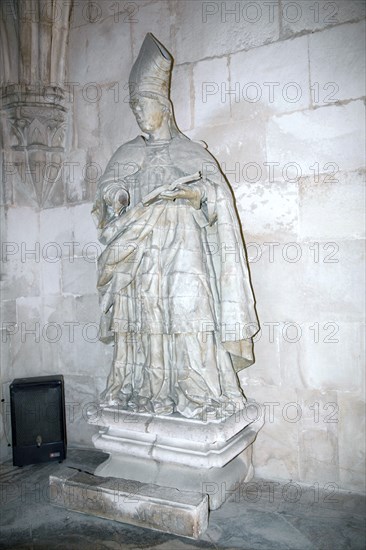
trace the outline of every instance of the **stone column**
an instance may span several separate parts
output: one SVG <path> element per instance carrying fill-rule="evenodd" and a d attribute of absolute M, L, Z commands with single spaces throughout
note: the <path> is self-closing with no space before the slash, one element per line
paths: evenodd
<path fill-rule="evenodd" d="M 64 159 L 67 110 L 64 105 L 65 89 L 65 58 L 72 2 L 63 2 L 56 0 L 45 2 L 38 0 L 23 2 L 19 0 L 8 0 L 2 4 L 2 11 L 0 20 L 1 32 L 2 67 L 1 82 L 1 113 L 4 124 L 2 140 L 3 158 L 3 200 L 6 205 L 16 203 L 41 207 L 54 205 L 63 202 L 62 183 L 60 186 L 60 174 Z"/>

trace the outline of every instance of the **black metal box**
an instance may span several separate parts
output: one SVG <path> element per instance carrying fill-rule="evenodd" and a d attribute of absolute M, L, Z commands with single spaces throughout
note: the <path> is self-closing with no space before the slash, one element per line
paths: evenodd
<path fill-rule="evenodd" d="M 63 375 L 48 376 L 14 379 L 10 386 L 11 421 L 12 427 L 13 465 L 20 466 L 51 461 L 63 461 L 66 457 L 67 442 L 66 431 L 64 387 Z"/>

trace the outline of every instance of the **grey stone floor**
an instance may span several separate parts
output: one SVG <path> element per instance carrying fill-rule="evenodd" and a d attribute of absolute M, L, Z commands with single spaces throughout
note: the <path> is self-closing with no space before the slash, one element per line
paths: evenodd
<path fill-rule="evenodd" d="M 67 459 L 61 467 L 57 462 L 16 468 L 9 462 L 2 465 L 0 482 L 1 496 L 1 527 L 0 548 L 12 549 L 77 550 L 117 550 L 121 549 L 190 550 L 198 548 L 264 550 L 309 550 L 364 549 L 366 545 L 365 530 L 365 499 L 360 495 L 342 492 L 331 486 L 327 487 L 325 491 L 293 484 L 281 484 L 257 479 L 239 488 L 220 509 L 210 514 L 209 529 L 201 540 L 195 541 L 80 514 L 54 507 L 51 503 L 48 488 L 48 476 L 65 465 L 93 472 L 96 465 L 102 461 L 106 455 L 94 450 L 69 449 Z"/>

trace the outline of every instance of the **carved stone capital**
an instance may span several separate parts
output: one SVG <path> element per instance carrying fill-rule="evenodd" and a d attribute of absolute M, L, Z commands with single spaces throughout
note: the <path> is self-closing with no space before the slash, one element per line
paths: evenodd
<path fill-rule="evenodd" d="M 7 86 L 2 89 L 2 110 L 7 121 L 8 130 L 5 140 L 5 152 L 8 164 L 7 174 L 14 175 L 15 171 L 17 176 L 12 178 L 12 183 L 33 203 L 41 207 L 49 200 L 60 178 L 60 174 L 64 158 L 67 109 L 63 106 L 64 96 L 64 90 L 55 86 L 24 85 L 17 84 Z M 5 185 L 10 184 L 9 180 L 5 181 Z"/>

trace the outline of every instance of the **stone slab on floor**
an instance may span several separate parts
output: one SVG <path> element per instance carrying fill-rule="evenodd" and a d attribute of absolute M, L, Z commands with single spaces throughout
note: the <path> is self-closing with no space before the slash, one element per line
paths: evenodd
<path fill-rule="evenodd" d="M 208 527 L 208 497 L 199 493 L 179 490 L 152 484 L 118 478 L 95 476 L 91 474 L 66 468 L 65 470 L 49 478 L 52 504 L 70 510 L 107 519 L 160 531 L 167 533 L 196 539 L 201 537 Z"/>
<path fill-rule="evenodd" d="M 202 549 L 219 550 L 365 550 L 365 496 L 338 490 L 329 500 L 329 490 L 324 491 L 321 486 L 314 495 L 314 487 L 300 484 L 299 500 L 294 502 L 293 493 L 288 491 L 288 480 L 276 481 L 254 479 L 248 484 L 243 484 L 220 509 L 210 513 L 208 529 L 201 539 L 195 540 L 71 511 L 65 508 L 52 506 L 49 485 L 49 475 L 59 475 L 66 467 L 94 472 L 96 466 L 106 459 L 106 455 L 94 449 L 69 448 L 67 459 L 61 464 L 53 462 L 15 468 L 10 461 L 0 466 L 0 483 L 2 491 L 0 522 L 0 550 L 123 550 L 195 550 Z"/>

